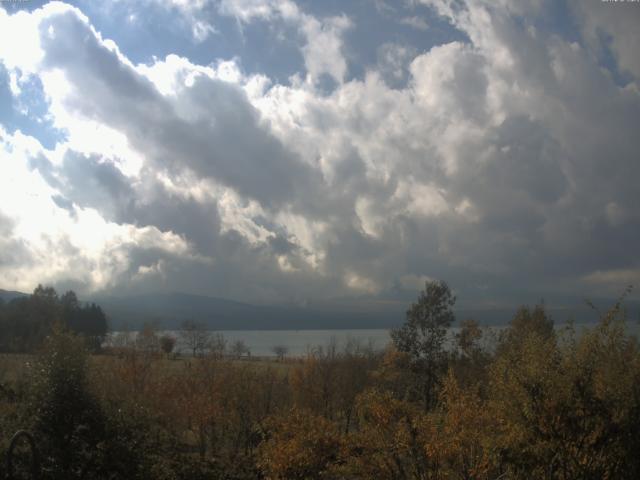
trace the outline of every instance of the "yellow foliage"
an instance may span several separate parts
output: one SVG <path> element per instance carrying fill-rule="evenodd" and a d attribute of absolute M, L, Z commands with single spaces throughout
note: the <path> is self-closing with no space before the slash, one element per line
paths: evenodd
<path fill-rule="evenodd" d="M 331 478 L 330 472 L 333 465 L 338 462 L 342 441 L 337 427 L 333 422 L 304 410 L 293 409 L 286 415 L 274 417 L 266 423 L 267 438 L 261 445 L 258 452 L 258 466 L 264 474 L 266 479 L 273 480 L 298 480 Z"/>

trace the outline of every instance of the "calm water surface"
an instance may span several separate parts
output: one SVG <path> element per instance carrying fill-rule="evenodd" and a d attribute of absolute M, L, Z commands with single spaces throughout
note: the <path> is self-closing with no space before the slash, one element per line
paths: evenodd
<path fill-rule="evenodd" d="M 376 350 L 383 350 L 391 340 L 389 329 L 350 329 L 338 330 L 222 330 L 214 332 L 222 334 L 228 346 L 237 341 L 243 341 L 248 348 L 252 356 L 275 356 L 273 350 L 274 346 L 284 346 L 287 350 L 287 356 L 303 356 L 319 347 L 325 348 L 333 343 L 339 351 L 343 350 L 348 343 L 357 344 L 363 348 L 372 348 Z M 504 326 L 485 327 L 482 342 L 486 346 L 490 346 Z M 175 350 L 188 353 L 188 348 L 180 344 L 180 331 L 163 331 L 158 334 L 168 334 L 179 340 Z M 628 333 L 638 336 L 640 332 L 640 325 L 636 322 L 627 322 Z M 596 323 L 575 324 L 575 329 L 578 334 L 586 327 L 593 327 Z M 451 327 L 448 336 L 450 343 L 460 329 L 456 327 Z M 566 324 L 556 324 L 556 329 L 561 330 Z M 114 332 L 109 336 L 113 338 L 123 332 Z M 135 338 L 136 332 L 130 332 L 131 339 Z"/>
<path fill-rule="evenodd" d="M 384 349 L 391 340 L 389 329 L 344 329 L 336 330 L 223 330 L 212 332 L 222 334 L 228 347 L 237 341 L 243 341 L 248 348 L 252 356 L 275 356 L 273 349 L 277 346 L 284 346 L 287 350 L 287 356 L 303 356 L 319 347 L 325 348 L 331 345 L 335 345 L 337 351 L 342 351 L 348 344 L 357 345 L 362 348 L 370 348 L 377 351 Z M 161 331 L 159 335 L 167 334 L 177 339 L 176 351 L 188 353 L 189 349 L 180 343 L 180 331 Z M 108 345 L 112 340 L 124 332 L 113 332 L 107 341 Z M 458 327 L 450 328 L 450 337 L 458 332 Z M 130 339 L 134 339 L 138 332 L 129 332 Z"/>

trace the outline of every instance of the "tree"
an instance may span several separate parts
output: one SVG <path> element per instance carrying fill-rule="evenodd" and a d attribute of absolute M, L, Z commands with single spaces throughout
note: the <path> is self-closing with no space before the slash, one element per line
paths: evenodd
<path fill-rule="evenodd" d="M 602 317 L 596 328 L 583 331 L 578 338 L 571 328 L 562 342 L 557 342 L 547 326 L 541 331 L 527 328 L 522 336 L 498 351 L 490 368 L 487 409 L 492 416 L 501 420 L 494 432 L 494 439 L 502 466 L 507 468 L 510 478 L 555 478 L 559 479 L 588 478 L 640 478 L 640 438 L 637 433 L 640 429 L 640 346 L 637 339 L 625 333 L 624 314 L 615 307 Z"/>
<path fill-rule="evenodd" d="M 477 321 L 472 319 L 468 319 L 462 322 L 460 330 L 455 336 L 457 343 L 457 345 L 463 355 L 468 358 L 471 358 L 477 350 L 479 348 L 477 344 L 482 339 L 483 333 Z"/>
<path fill-rule="evenodd" d="M 76 294 L 72 289 L 63 294 L 60 299 L 60 303 L 63 309 L 63 313 L 67 314 L 80 308 L 80 304 Z"/>
<path fill-rule="evenodd" d="M 136 347 L 140 350 L 147 354 L 156 354 L 159 350 L 159 339 L 157 333 L 158 329 L 156 324 L 152 323 L 145 322 L 142 329 L 138 334 L 136 338 Z"/>
<path fill-rule="evenodd" d="M 105 419 L 98 401 L 91 392 L 88 383 L 88 356 L 82 339 L 71 334 L 54 329 L 54 333 L 46 339 L 43 354 L 39 357 L 35 371 L 33 408 L 35 412 L 35 429 L 37 434 L 45 439 L 44 451 L 48 469 L 55 475 L 51 478 L 84 478 L 93 463 L 100 442 L 104 439 Z"/>
<path fill-rule="evenodd" d="M 209 351 L 212 356 L 216 358 L 221 358 L 224 356 L 227 342 L 222 334 L 218 332 L 211 335 L 209 342 Z"/>
<path fill-rule="evenodd" d="M 522 306 L 516 313 L 510 324 L 512 331 L 517 335 L 535 333 L 546 339 L 550 338 L 554 336 L 554 323 L 550 316 L 547 314 L 543 303 L 536 305 L 532 311 L 527 306 Z"/>
<path fill-rule="evenodd" d="M 499 417 L 489 412 L 485 401 L 482 397 L 479 384 L 471 385 L 467 388 L 463 387 L 450 368 L 449 373 L 443 381 L 437 418 L 435 433 L 427 447 L 428 454 L 440 467 L 442 476 L 437 478 L 482 479 L 494 479 L 500 477 L 500 471 L 494 460 L 497 448 L 493 438 L 500 424 Z"/>
<path fill-rule="evenodd" d="M 436 478 L 443 478 L 436 475 L 431 475 L 433 468 L 430 464 L 427 453 L 432 429 L 427 414 L 421 412 L 420 407 L 411 402 L 397 399 L 389 392 L 380 391 L 376 389 L 368 389 L 358 396 L 356 408 L 359 428 L 350 437 L 343 454 L 343 460 L 337 467 L 338 474 L 328 478 L 373 478 L 383 480 L 406 480 Z"/>
<path fill-rule="evenodd" d="M 499 353 L 506 349 L 519 349 L 521 345 L 526 342 L 529 337 L 533 336 L 541 338 L 543 340 L 555 340 L 554 322 L 546 312 L 543 303 L 535 306 L 532 311 L 528 306 L 521 306 L 516 313 L 510 322 L 509 328 L 502 332 L 499 339 L 498 352 Z"/>
<path fill-rule="evenodd" d="M 159 340 L 160 342 L 160 347 L 163 352 L 167 355 L 168 355 L 172 352 L 174 348 L 176 343 L 176 339 L 173 337 L 169 335 L 162 335 Z"/>
<path fill-rule="evenodd" d="M 288 351 L 288 347 L 284 345 L 276 345 L 272 347 L 272 351 L 277 357 L 279 361 L 283 361 L 284 357 L 287 355 Z"/>
<path fill-rule="evenodd" d="M 53 325 L 60 321 L 60 308 L 58 296 L 54 288 L 38 285 L 31 296 L 23 302 L 17 313 L 16 335 L 19 339 L 20 344 L 19 349 L 28 351 L 33 350 L 39 346 L 47 335 L 51 333 Z"/>
<path fill-rule="evenodd" d="M 192 320 L 184 320 L 181 324 L 180 336 L 184 345 L 191 351 L 194 357 L 198 354 L 204 354 L 210 343 L 211 337 L 211 333 L 207 330 L 205 325 L 199 322 Z"/>
<path fill-rule="evenodd" d="M 305 410 L 293 409 L 289 414 L 270 418 L 266 423 L 267 439 L 260 445 L 258 453 L 258 465 L 264 474 L 266 478 L 274 480 L 298 480 L 329 478 L 341 478 L 331 474 L 331 469 L 339 460 L 342 444 L 338 428 L 333 422 Z"/>
<path fill-rule="evenodd" d="M 72 307 L 63 307 L 63 321 L 68 328 L 74 332 L 84 336 L 90 349 L 94 351 L 99 350 L 105 338 L 108 331 L 108 324 L 106 316 L 102 308 L 94 303 L 86 304 L 81 306 L 77 303 Z M 67 292 L 67 294 L 71 293 L 75 297 L 74 292 Z"/>
<path fill-rule="evenodd" d="M 452 309 L 456 299 L 447 284 L 442 281 L 427 281 L 418 299 L 407 312 L 405 324 L 400 328 L 392 330 L 391 335 L 395 347 L 401 352 L 407 353 L 410 357 L 412 369 L 417 375 L 419 394 L 426 410 L 430 408 L 435 404 L 438 378 L 443 369 L 445 356 L 444 347 L 447 331 L 455 319 Z"/>
<path fill-rule="evenodd" d="M 250 356 L 250 351 L 243 340 L 236 340 L 231 346 L 230 350 L 232 355 L 236 357 L 237 358 L 239 358 L 246 354 Z"/>

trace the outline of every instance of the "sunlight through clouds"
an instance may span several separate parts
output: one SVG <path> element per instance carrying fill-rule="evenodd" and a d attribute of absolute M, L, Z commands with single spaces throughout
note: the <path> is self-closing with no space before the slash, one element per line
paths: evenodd
<path fill-rule="evenodd" d="M 588 3 L 559 12 L 550 2 L 426 1 L 364 11 L 351 2 L 341 5 L 245 0 L 182 2 L 149 1 L 96 7 L 80 0 L 75 6 L 56 1 L 30 11 L 0 7 L 0 57 L 5 98 L 0 119 L 2 143 L 2 245 L 12 245 L 0 264 L 8 288 L 24 288 L 38 280 L 85 282 L 90 291 L 130 285 L 140 290 L 210 287 L 209 294 L 237 298 L 255 294 L 258 301 L 278 302 L 315 296 L 365 295 L 391 298 L 426 278 L 447 278 L 472 302 L 494 291 L 527 273 L 518 296 L 556 287 L 567 293 L 627 278 L 639 266 L 631 251 L 640 231 L 637 191 L 640 105 L 637 66 L 631 48 L 637 35 L 631 25 L 640 11 Z M 29 114 L 34 90 L 38 94 L 36 114 Z M 21 262 L 19 286 L 13 272 L 19 257 Z M 165 21 L 178 14 L 180 22 Z"/>

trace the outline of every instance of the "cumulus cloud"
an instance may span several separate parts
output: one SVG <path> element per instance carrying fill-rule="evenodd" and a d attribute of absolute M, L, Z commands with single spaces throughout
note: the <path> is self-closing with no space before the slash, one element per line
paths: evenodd
<path fill-rule="evenodd" d="M 314 86 L 325 74 L 338 83 L 342 83 L 346 77 L 348 66 L 343 52 L 344 34 L 352 25 L 350 19 L 344 15 L 329 16 L 322 18 L 306 13 L 294 2 L 290 0 L 229 0 L 193 2 L 184 2 L 172 0 L 169 4 L 177 7 L 189 18 L 194 30 L 200 31 L 215 28 L 209 23 L 205 22 L 201 18 L 211 18 L 217 15 L 232 17 L 237 21 L 240 27 L 255 22 L 281 23 L 294 29 L 304 40 L 300 47 L 306 69 L 306 80 Z"/>
<path fill-rule="evenodd" d="M 237 85 L 204 75 L 194 75 L 169 96 L 161 95 L 150 80 L 136 71 L 118 52 L 100 38 L 73 9 L 47 17 L 39 26 L 44 54 L 42 65 L 44 71 L 61 70 L 68 88 L 57 99 L 64 110 L 77 118 L 94 120 L 124 134 L 132 148 L 160 169 L 166 169 L 173 174 L 187 167 L 195 174 L 218 179 L 246 196 L 254 198 L 267 206 L 289 202 L 295 197 L 297 187 L 310 193 L 313 183 L 313 173 L 285 150 L 276 139 L 260 126 L 257 113 L 248 101 L 244 92 Z M 45 90 L 49 89 L 48 78 L 44 79 Z"/>
<path fill-rule="evenodd" d="M 602 50 L 611 48 L 620 69 L 633 75 L 637 81 L 640 76 L 640 60 L 637 54 L 637 46 L 640 41 L 640 33 L 637 27 L 640 17 L 640 10 L 631 2 L 627 3 L 623 2 L 619 5 L 610 5 L 605 2 L 590 1 L 577 3 L 573 8 L 581 19 L 582 30 L 587 40 L 595 50 L 603 54 Z"/>
<path fill-rule="evenodd" d="M 639 265 L 633 250 L 640 236 L 637 191 L 640 106 L 635 59 L 629 51 L 636 35 L 619 13 L 596 14 L 593 4 L 569 11 L 582 22 L 579 40 L 545 29 L 550 3 L 428 0 L 422 3 L 447 20 L 464 40 L 444 42 L 423 51 L 408 44 L 389 42 L 379 46 L 377 58 L 358 79 L 349 76 L 349 63 L 344 55 L 345 35 L 359 20 L 342 15 L 311 15 L 291 1 L 226 0 L 219 2 L 173 3 L 171 8 L 232 18 L 245 29 L 258 22 L 293 27 L 298 33 L 306 72 L 283 85 L 265 74 L 244 74 L 241 59 L 215 59 L 206 66 L 177 53 L 139 65 L 131 61 L 115 41 L 105 39 L 79 10 L 59 3 L 12 16 L 0 11 L 0 22 L 29 39 L 30 54 L 22 59 L 0 47 L 4 67 L 18 75 L 40 77 L 54 124 L 68 135 L 49 151 L 26 134 L 1 132 L 4 150 L 0 234 L 3 247 L 16 254 L 0 257 L 0 265 L 13 287 L 45 279 L 85 282 L 94 289 L 184 290 L 226 297 L 276 301 L 355 295 L 396 298 L 418 289 L 427 278 L 445 278 L 458 289 L 461 301 L 487 301 L 487 297 L 527 302 L 551 291 L 596 290 L 635 278 Z M 602 48 L 609 48 L 629 81 L 621 82 L 602 61 Z M 329 91 L 318 88 L 323 75 L 336 82 Z M 47 220 L 36 227 L 27 220 L 46 212 Z M 411 19 L 412 30 L 423 24 L 418 17 L 401 17 Z"/>

